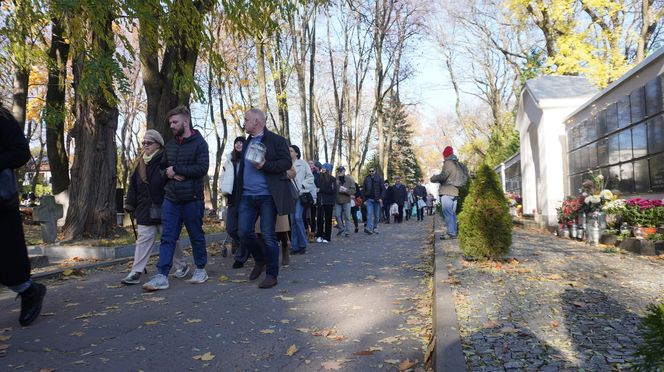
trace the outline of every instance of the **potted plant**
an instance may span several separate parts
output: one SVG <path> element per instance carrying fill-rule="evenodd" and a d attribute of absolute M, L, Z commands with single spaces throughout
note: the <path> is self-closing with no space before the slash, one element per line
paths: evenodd
<path fill-rule="evenodd" d="M 653 200 L 637 198 L 633 198 L 625 201 L 625 208 L 622 213 L 623 220 L 634 227 L 642 227 L 644 238 L 656 232 L 657 226 L 661 225 L 664 220 L 664 205 L 661 200 Z"/>

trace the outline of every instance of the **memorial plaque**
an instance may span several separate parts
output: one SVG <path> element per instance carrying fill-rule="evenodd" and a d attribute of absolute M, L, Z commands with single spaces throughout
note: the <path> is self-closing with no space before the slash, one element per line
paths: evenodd
<path fill-rule="evenodd" d="M 629 96 L 624 96 L 617 101 L 618 109 L 618 127 L 623 128 L 627 127 L 631 123 L 630 108 L 630 103 Z"/>
<path fill-rule="evenodd" d="M 611 133 L 619 128 L 618 121 L 618 116 L 617 103 L 613 103 L 608 106 L 606 110 L 606 121 L 607 133 Z"/>
<path fill-rule="evenodd" d="M 660 76 L 656 78 L 651 80 L 645 85 L 645 90 L 646 112 L 648 117 L 652 117 L 652 116 L 661 112 L 663 108 L 662 105 L 663 101 L 662 92 L 662 80 Z"/>
<path fill-rule="evenodd" d="M 603 139 L 597 142 L 597 151 L 598 165 L 601 166 L 606 166 L 610 163 L 609 162 L 608 139 Z"/>
<path fill-rule="evenodd" d="M 592 169 L 597 168 L 598 164 L 597 143 L 592 143 L 587 146 L 588 168 Z"/>
<path fill-rule="evenodd" d="M 609 160 L 609 164 L 615 164 L 620 162 L 620 147 L 619 134 L 614 134 L 608 137 L 608 148 Z"/>
<path fill-rule="evenodd" d="M 578 140 L 577 144 L 579 147 L 584 145 L 588 142 L 587 135 L 587 120 L 583 120 L 579 125 L 578 128 L 579 132 L 578 136 Z"/>
<path fill-rule="evenodd" d="M 596 140 L 597 139 L 597 135 L 596 122 L 592 116 L 591 118 L 586 121 L 586 143 L 592 142 Z"/>
<path fill-rule="evenodd" d="M 582 172 L 587 170 L 589 167 L 588 147 L 587 146 L 580 149 L 579 149 L 578 153 L 579 161 L 580 159 L 579 165 L 579 169 L 578 171 Z"/>
<path fill-rule="evenodd" d="M 620 146 L 620 161 L 623 162 L 631 160 L 633 158 L 632 151 L 632 140 L 631 131 L 632 130 L 628 129 L 623 131 L 618 134 L 619 138 Z"/>
<path fill-rule="evenodd" d="M 619 190 L 624 193 L 634 193 L 634 178 L 633 163 L 625 163 L 620 166 L 620 185 Z"/>
<path fill-rule="evenodd" d="M 664 153 L 652 157 L 649 159 L 650 179 L 650 187 L 651 191 L 656 192 L 660 192 L 664 191 Z"/>
<path fill-rule="evenodd" d="M 632 139 L 633 157 L 638 158 L 643 157 L 647 155 L 647 128 L 646 123 L 643 123 L 636 125 L 631 129 L 632 133 Z"/>
<path fill-rule="evenodd" d="M 643 87 L 639 87 L 633 91 L 630 95 L 631 120 L 632 123 L 635 123 L 645 118 L 645 95 Z"/>
<path fill-rule="evenodd" d="M 620 166 L 610 166 L 612 167 L 608 167 L 608 177 L 604 177 L 607 181 L 607 188 L 611 190 L 618 189 L 620 188 Z"/>
<path fill-rule="evenodd" d="M 577 193 L 581 191 L 581 186 L 582 182 L 581 175 L 575 175 L 570 177 L 570 193 L 573 194 Z"/>
<path fill-rule="evenodd" d="M 597 136 L 599 139 L 607 133 L 606 114 L 606 110 L 600 110 L 595 118 L 596 122 Z"/>
<path fill-rule="evenodd" d="M 662 115 L 658 115 L 648 121 L 648 153 L 652 154 L 664 151 L 664 119 Z"/>
<path fill-rule="evenodd" d="M 633 163 L 634 169 L 635 192 L 637 193 L 648 192 L 650 189 L 649 168 L 647 159 L 642 159 Z"/>
<path fill-rule="evenodd" d="M 568 143 L 568 151 L 574 149 L 575 147 L 574 143 L 573 142 L 573 128 L 571 128 L 566 131 L 566 136 Z"/>

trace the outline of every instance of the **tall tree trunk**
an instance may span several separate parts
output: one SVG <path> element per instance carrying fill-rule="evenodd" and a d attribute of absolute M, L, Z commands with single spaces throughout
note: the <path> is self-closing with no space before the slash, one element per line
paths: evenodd
<path fill-rule="evenodd" d="M 309 63 L 309 139 L 311 159 L 314 160 L 318 160 L 319 155 L 318 150 L 318 144 L 315 138 L 316 127 L 314 117 L 314 94 L 315 72 L 316 41 L 316 17 L 314 13 L 311 25 L 310 37 L 308 41 L 311 48 Z"/>
<path fill-rule="evenodd" d="M 105 94 L 98 88 L 83 92 L 80 84 L 84 76 L 84 65 L 91 62 L 85 53 L 79 53 L 74 60 L 75 115 L 76 119 L 72 134 L 75 140 L 76 148 L 72 169 L 72 183 L 70 189 L 70 203 L 64 228 L 65 239 L 71 239 L 85 237 L 102 237 L 109 236 L 116 225 L 116 216 L 115 199 L 117 183 L 117 155 L 115 137 L 118 121 L 118 111 L 115 105 L 116 100 L 112 91 Z M 107 38 L 103 36 L 112 34 L 112 20 L 110 14 L 94 15 L 106 18 L 101 22 L 101 29 L 91 29 L 91 46 L 97 50 L 93 55 L 99 55 L 111 59 L 115 50 L 115 45 L 110 45 Z M 112 86 L 114 81 L 105 81 L 106 86 Z M 106 74 L 107 79 L 111 79 L 110 74 Z"/>
<path fill-rule="evenodd" d="M 313 155 L 310 143 L 309 134 L 309 129 L 307 115 L 307 100 L 305 80 L 306 47 L 305 40 L 306 25 L 305 15 L 302 15 L 299 20 L 300 27 L 296 30 L 294 25 L 295 21 L 293 16 L 291 16 L 290 23 L 290 31 L 293 38 L 293 66 L 296 72 L 299 101 L 299 107 L 302 138 L 302 153 L 304 159 L 313 159 Z"/>
<path fill-rule="evenodd" d="M 29 82 L 30 71 L 19 66 L 15 66 L 13 82 L 13 94 L 12 111 L 13 115 L 24 131 L 25 128 Z"/>
<path fill-rule="evenodd" d="M 257 77 L 257 82 L 259 93 L 259 107 L 266 115 L 268 114 L 267 91 L 267 87 L 265 66 L 264 45 L 263 41 L 257 36 L 255 40 L 256 46 Z"/>
<path fill-rule="evenodd" d="M 52 180 L 52 193 L 56 195 L 68 189 L 70 182 L 68 156 L 65 147 L 64 135 L 65 119 L 65 111 L 67 68 L 67 63 L 69 56 L 69 44 L 64 37 L 64 29 L 60 19 L 52 17 L 51 43 L 49 50 L 50 67 L 48 71 L 48 79 L 46 97 L 46 112 L 44 119 L 46 126 L 46 133 L 47 153 Z"/>
<path fill-rule="evenodd" d="M 139 18 L 140 29 L 139 40 L 140 56 L 144 84 L 147 100 L 146 118 L 147 128 L 157 130 L 167 142 L 172 136 L 166 116 L 169 110 L 179 105 L 189 105 L 192 92 L 194 74 L 200 48 L 200 42 L 195 42 L 191 33 L 202 32 L 204 16 L 211 6 L 211 1 L 196 1 L 193 4 L 197 12 L 192 12 L 186 5 L 191 0 L 176 0 L 172 8 L 174 12 L 187 12 L 186 16 L 181 14 L 181 18 L 190 21 L 187 25 L 170 25 L 175 29 L 170 32 L 171 38 L 165 41 L 163 56 L 159 65 L 161 47 L 158 40 L 160 32 L 159 23 L 163 15 L 160 0 L 144 0 L 141 6 L 146 14 Z M 190 84 L 182 84 L 183 80 L 189 80 Z"/>

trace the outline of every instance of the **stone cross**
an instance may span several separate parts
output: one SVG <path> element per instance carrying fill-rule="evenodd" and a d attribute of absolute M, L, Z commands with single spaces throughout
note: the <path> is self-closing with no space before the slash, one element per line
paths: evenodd
<path fill-rule="evenodd" d="M 56 239 L 57 233 L 56 221 L 63 217 L 63 206 L 55 203 L 54 195 L 45 195 L 41 197 L 39 206 L 34 209 L 33 214 L 33 221 L 41 222 L 42 234 L 43 243 L 54 243 Z"/>

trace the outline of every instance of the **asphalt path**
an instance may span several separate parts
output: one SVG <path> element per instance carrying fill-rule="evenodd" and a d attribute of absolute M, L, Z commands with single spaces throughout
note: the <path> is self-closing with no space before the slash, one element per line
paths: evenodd
<path fill-rule="evenodd" d="M 19 327 L 17 320 L 20 303 L 9 290 L 0 293 L 0 370 L 43 371 L 167 371 L 182 370 L 249 371 L 264 370 L 295 371 L 341 370 L 348 371 L 422 369 L 426 356 L 431 323 L 428 252 L 431 244 L 432 218 L 421 222 L 409 221 L 399 225 L 380 225 L 380 234 L 370 236 L 360 232 L 347 237 L 334 236 L 331 244 L 310 244 L 306 255 L 291 256 L 291 264 L 280 272 L 278 286 L 270 289 L 257 289 L 260 279 L 249 283 L 248 276 L 253 264 L 250 260 L 244 269 L 232 269 L 232 257 L 222 257 L 218 246 L 212 243 L 207 270 L 211 280 L 203 284 L 195 285 L 170 277 L 170 289 L 149 293 L 140 287 L 119 285 L 130 266 L 123 265 L 72 272 L 58 279 L 47 280 L 48 290 L 41 316 L 30 327 Z"/>

